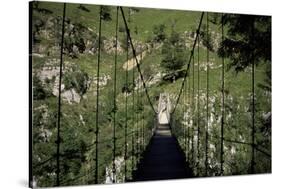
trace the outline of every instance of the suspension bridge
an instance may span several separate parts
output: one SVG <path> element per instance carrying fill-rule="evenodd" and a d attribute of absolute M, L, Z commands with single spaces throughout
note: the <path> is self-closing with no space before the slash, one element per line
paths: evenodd
<path fill-rule="evenodd" d="M 206 75 L 206 108 L 201 110 L 206 112 L 206 123 L 203 129 L 200 125 L 201 117 L 199 116 L 200 106 L 200 88 L 199 84 L 200 78 L 199 70 L 200 42 L 200 37 L 199 33 L 202 28 L 202 23 L 206 21 L 207 33 L 207 43 L 209 36 L 209 24 L 208 13 L 202 13 L 197 24 L 196 32 L 190 52 L 190 56 L 187 61 L 184 76 L 174 104 L 173 105 L 168 93 L 161 93 L 157 104 L 153 104 L 141 68 L 141 64 L 136 52 L 126 16 L 122 7 L 116 7 L 116 14 L 115 52 L 114 67 L 114 80 L 113 95 L 114 103 L 112 140 L 108 141 L 112 146 L 112 182 L 115 183 L 117 179 L 116 160 L 117 156 L 116 151 L 117 149 L 116 144 L 119 139 L 116 135 L 117 117 L 117 87 L 116 82 L 118 75 L 116 67 L 118 54 L 117 49 L 119 18 L 119 13 L 124 23 L 127 39 L 127 62 L 129 59 L 129 52 L 131 52 L 137 66 L 133 70 L 133 82 L 135 82 L 135 72 L 140 79 L 142 87 L 134 87 L 131 93 L 133 101 L 133 109 L 138 99 L 141 89 L 151 110 L 154 121 L 150 127 L 149 132 L 145 131 L 144 123 L 139 124 L 132 132 L 128 130 L 128 118 L 129 114 L 133 113 L 133 121 L 137 121 L 144 116 L 143 107 L 140 114 L 134 115 L 134 111 L 130 112 L 128 104 L 128 95 L 126 95 L 125 110 L 126 108 L 124 131 L 124 144 L 122 144 L 124 161 L 124 182 L 170 179 L 187 178 L 203 176 L 213 176 L 209 173 L 210 167 L 209 150 L 209 142 L 211 133 L 209 133 L 210 122 L 209 89 L 209 51 L 207 47 L 206 51 L 206 60 L 207 64 Z M 252 121 L 251 136 L 251 141 L 241 141 L 234 139 L 229 139 L 224 136 L 225 128 L 225 81 L 224 75 L 225 71 L 224 58 L 221 58 L 221 108 L 219 114 L 221 114 L 220 127 L 220 134 L 217 138 L 220 155 L 216 157 L 219 164 L 219 170 L 217 175 L 224 175 L 224 167 L 226 166 L 224 144 L 229 143 L 241 144 L 251 148 L 250 173 L 255 173 L 256 157 L 258 151 L 270 160 L 271 154 L 260 148 L 255 142 L 256 131 L 255 126 L 255 100 L 254 96 L 255 92 L 255 65 L 253 61 L 251 70 L 252 84 L 252 108 L 251 117 Z M 99 179 L 100 170 L 99 169 L 101 160 L 99 156 L 100 145 L 103 141 L 100 138 L 99 118 L 100 114 L 100 101 L 99 97 L 100 93 L 100 75 L 102 23 L 102 17 L 100 11 L 99 26 L 99 32 L 97 73 L 95 123 L 95 142 L 86 148 L 95 149 L 95 157 L 93 157 L 93 169 L 89 171 L 94 173 L 93 183 L 97 184 L 102 182 Z M 61 110 L 61 89 L 63 73 L 63 50 L 65 27 L 65 18 L 66 4 L 64 4 L 62 20 L 62 27 L 60 67 L 57 126 L 56 157 L 56 186 L 68 185 L 72 183 L 76 180 L 81 179 L 84 175 L 68 180 L 61 180 L 61 138 L 60 134 Z M 183 124 L 184 128 L 179 128 L 175 115 L 178 110 L 179 103 L 186 105 L 185 113 L 187 109 L 195 115 L 190 118 L 186 113 L 180 120 L 185 123 L 189 120 L 190 126 Z M 221 13 L 221 36 L 223 41 L 224 35 L 224 15 Z M 183 130 L 183 140 L 179 141 L 177 134 L 178 130 Z M 198 71 L 197 78 L 197 91 L 195 91 L 195 72 Z M 32 168 L 37 168 L 50 160 L 46 160 Z M 128 86 L 128 69 L 126 69 L 126 86 Z M 132 175 L 129 178 L 128 171 L 131 168 Z M 128 149 L 128 143 L 131 143 L 132 149 Z M 147 135 L 149 134 L 149 140 L 145 142 Z M 194 65 L 197 60 L 197 71 Z M 128 87 L 123 90 L 128 93 Z M 190 100 L 188 104 L 187 99 Z"/>
<path fill-rule="evenodd" d="M 186 162 L 185 154 L 181 148 L 175 136 L 173 136 L 171 131 L 170 124 L 170 102 L 168 94 L 160 94 L 158 110 L 157 122 L 154 129 L 153 134 L 148 145 L 146 150 L 143 154 L 143 158 L 140 162 L 136 170 L 134 177 L 134 181 L 157 180 L 168 179 L 185 178 L 192 177 L 192 170 L 188 166 Z"/>

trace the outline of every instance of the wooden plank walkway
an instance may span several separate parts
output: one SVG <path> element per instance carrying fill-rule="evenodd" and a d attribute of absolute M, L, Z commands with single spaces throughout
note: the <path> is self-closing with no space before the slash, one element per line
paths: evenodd
<path fill-rule="evenodd" d="M 171 131 L 169 125 L 158 125 L 156 128 L 155 133 L 145 151 L 143 157 L 138 165 L 133 177 L 133 181 L 141 181 L 171 179 L 188 178 L 192 177 L 192 171 L 185 162 L 185 154 L 181 149 L 176 138 L 172 136 Z"/>

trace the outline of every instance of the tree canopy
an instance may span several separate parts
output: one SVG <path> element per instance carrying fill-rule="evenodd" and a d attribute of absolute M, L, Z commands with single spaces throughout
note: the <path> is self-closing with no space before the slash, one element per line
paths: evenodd
<path fill-rule="evenodd" d="M 172 30 L 172 32 L 169 38 L 170 39 L 165 40 L 165 41 L 162 48 L 162 53 L 163 57 L 161 62 L 161 66 L 165 68 L 165 69 L 169 71 L 173 71 L 173 72 L 182 68 L 182 67 L 185 63 L 187 59 L 185 47 L 180 37 L 179 33 L 175 32 L 177 31 Z"/>
<path fill-rule="evenodd" d="M 248 66 L 254 61 L 256 65 L 263 61 L 271 63 L 271 43 L 268 41 L 271 41 L 271 17 L 267 16 L 242 15 L 232 14 L 225 14 L 223 17 L 223 23 L 227 29 L 227 34 L 221 44 L 218 50 L 218 54 L 225 57 L 230 58 L 231 62 L 229 66 L 234 68 L 238 72 L 244 70 Z"/>

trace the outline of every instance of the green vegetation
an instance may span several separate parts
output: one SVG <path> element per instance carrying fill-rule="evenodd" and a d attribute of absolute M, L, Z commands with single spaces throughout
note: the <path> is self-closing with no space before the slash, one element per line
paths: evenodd
<path fill-rule="evenodd" d="M 183 65 L 187 63 L 188 57 L 186 52 L 187 50 L 184 45 L 181 41 L 183 41 L 183 39 L 181 39 L 179 33 L 173 30 L 169 39 L 165 41 L 162 48 L 162 52 L 163 58 L 161 62 L 161 66 L 165 68 L 169 71 L 175 71 L 181 69 Z"/>
<path fill-rule="evenodd" d="M 173 118 L 175 127 L 173 130 L 184 150 L 188 146 L 184 142 L 187 135 L 189 146 L 187 156 L 196 176 L 204 176 L 204 171 L 206 114 L 207 60 L 206 48 L 210 50 L 209 57 L 209 121 L 209 165 L 208 176 L 220 175 L 220 132 L 222 87 L 221 86 L 221 56 L 225 57 L 226 70 L 225 75 L 225 139 L 251 142 L 251 113 L 252 109 L 251 90 L 251 68 L 246 59 L 251 52 L 249 49 L 245 54 L 243 45 L 257 41 L 249 47 L 255 51 L 255 100 L 256 124 L 255 143 L 258 148 L 271 154 L 271 88 L 270 31 L 271 22 L 269 17 L 254 17 L 246 23 L 254 20 L 256 37 L 251 40 L 245 27 L 241 28 L 237 27 L 245 24 L 239 16 L 231 15 L 225 16 L 225 41 L 221 41 L 220 14 L 209 13 L 209 21 L 210 42 L 206 36 L 206 16 L 200 32 L 199 55 L 196 48 L 189 72 L 179 104 Z M 96 104 L 98 35 L 100 6 L 75 4 L 66 4 L 66 11 L 62 85 L 60 170 L 60 185 L 95 184 L 95 161 Z M 102 6 L 102 40 L 100 70 L 99 123 L 98 183 L 110 182 L 108 174 L 112 174 L 114 113 L 116 116 L 116 159 L 120 164 L 117 171 L 117 182 L 125 182 L 124 150 L 127 145 L 127 180 L 131 179 L 141 154 L 148 143 L 155 120 L 139 79 L 139 75 L 136 68 L 128 70 L 127 75 L 124 66 L 126 61 L 127 39 L 121 13 L 119 13 L 117 71 L 116 90 L 116 108 L 114 104 L 114 72 L 116 7 Z M 33 59 L 32 63 L 33 89 L 33 175 L 39 187 L 56 186 L 56 161 L 58 105 L 58 79 L 63 3 L 33 2 Z M 138 54 L 143 52 L 140 67 L 147 85 L 149 95 L 156 110 L 159 95 L 164 92 L 169 93 L 173 105 L 181 86 L 200 16 L 199 12 L 148 9 L 123 7 L 127 19 L 134 45 Z M 251 153 L 251 146 L 224 141 L 225 156 L 224 175 L 246 174 L 250 173 Z M 271 159 L 256 149 L 255 154 L 256 160 L 255 173 L 271 173 Z M 200 143 L 197 147 L 197 129 L 199 125 L 200 131 L 199 135 Z M 236 45 L 237 53 L 232 53 L 233 45 Z M 127 144 L 124 135 L 127 124 Z M 129 47 L 129 60 L 133 53 Z M 197 151 L 201 152 L 197 160 Z M 237 60 L 242 60 L 241 66 Z"/>
<path fill-rule="evenodd" d="M 153 39 L 153 41 L 156 42 L 163 42 L 166 38 L 165 29 L 165 25 L 163 24 L 159 24 L 161 25 L 155 25 L 153 28 L 153 36 L 154 34 Z"/>

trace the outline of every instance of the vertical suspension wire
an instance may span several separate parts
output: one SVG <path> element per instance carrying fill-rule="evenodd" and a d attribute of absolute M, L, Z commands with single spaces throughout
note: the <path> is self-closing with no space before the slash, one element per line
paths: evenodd
<path fill-rule="evenodd" d="M 116 97 L 116 88 L 117 70 L 117 52 L 118 34 L 118 18 L 119 8 L 117 5 L 116 10 L 116 20 L 115 37 L 115 49 L 114 66 L 114 77 L 113 100 L 113 107 L 114 105 L 113 112 L 113 154 L 112 165 L 113 179 L 113 183 L 117 182 L 116 181 L 116 167 L 115 163 L 116 157 L 116 114 L 117 110 Z"/>
<path fill-rule="evenodd" d="M 60 186 L 60 148 L 61 138 L 60 133 L 61 115 L 61 90 L 62 80 L 63 70 L 62 72 L 63 66 L 63 51 L 64 43 L 65 25 L 65 19 L 66 7 L 66 3 L 64 3 L 63 6 L 62 26 L 61 44 L 60 53 L 60 62 L 59 81 L 59 87 L 58 106 L 58 110 L 57 115 L 58 113 L 57 128 L 57 139 L 56 144 L 57 142 L 56 162 L 56 168 L 57 166 L 56 175 L 56 186 Z"/>
<path fill-rule="evenodd" d="M 33 146 L 34 148 L 33 141 L 33 126 L 31 125 L 29 125 L 28 130 L 28 148 L 29 146 L 28 153 L 28 158 L 29 156 L 28 163 L 29 168 L 28 173 L 28 187 L 30 188 L 35 187 L 36 184 L 35 184 L 33 176 L 34 173 L 33 168 L 34 162 L 32 156 L 33 158 Z M 29 43 L 28 47 L 29 55 L 29 61 L 28 59 L 29 64 L 28 65 L 29 71 L 31 71 L 33 67 L 32 62 L 33 62 L 33 58 L 32 54 L 33 50 L 33 37 L 32 39 L 33 33 L 30 31 L 33 31 L 33 27 L 34 23 L 33 19 L 34 13 L 34 8 L 33 8 L 35 3 L 33 2 L 31 3 L 29 3 L 29 14 L 28 16 L 29 20 L 29 24 L 28 28 L 29 32 Z M 29 102 L 28 107 L 29 108 L 28 113 L 29 113 L 28 118 L 29 123 L 32 123 L 33 117 L 33 113 L 32 115 L 33 110 L 33 106 L 32 105 L 34 93 L 33 92 L 33 88 L 31 87 L 29 87 L 28 92 L 29 96 L 28 98 Z M 33 75 L 31 74 L 29 74 L 28 78 L 29 84 L 29 86 L 33 86 Z"/>
<path fill-rule="evenodd" d="M 135 79 L 134 77 L 135 71 L 133 66 L 132 73 L 132 108 L 131 106 L 132 110 L 132 125 L 133 129 L 132 127 L 131 144 L 131 172 L 133 172 L 135 165 L 134 166 L 135 161 L 134 163 L 135 157 L 134 159 L 135 153 L 135 125 L 134 127 L 135 121 L 135 117 L 134 112 L 135 114 L 134 109 L 135 105 L 134 86 L 135 88 L 134 83 L 134 79 Z M 131 11 L 130 13 L 130 8 L 128 8 L 128 23 L 132 22 L 131 21 L 130 15 Z M 128 62 L 127 63 L 128 65 Z"/>
<path fill-rule="evenodd" d="M 190 150 L 190 128 L 188 125 L 187 130 L 187 161 L 190 162 L 190 152 L 189 154 Z"/>
<path fill-rule="evenodd" d="M 220 157 L 221 163 L 220 167 L 221 171 L 221 175 L 223 175 L 224 171 L 223 167 L 224 159 L 223 160 L 224 152 L 224 148 L 223 150 L 224 142 L 224 127 L 225 109 L 225 93 L 224 89 L 225 85 L 224 81 L 225 73 L 225 67 L 224 56 L 222 56 L 222 79 L 221 77 L 222 83 L 221 81 L 222 87 L 221 91 L 222 93 L 222 106 L 221 113 L 222 115 L 221 120 L 221 148 L 221 152 Z M 222 43 L 224 40 L 224 14 L 222 14 L 221 17 L 221 37 Z"/>
<path fill-rule="evenodd" d="M 193 120 L 193 116 L 192 118 L 193 114 L 193 87 L 191 90 L 191 82 L 193 83 L 194 74 L 193 76 L 191 73 L 190 76 L 191 78 L 191 74 L 192 76 L 192 80 L 190 79 L 190 81 L 189 86 L 191 91 L 190 94 L 191 92 L 190 99 L 190 122 L 191 132 L 190 130 L 191 134 L 190 138 L 191 140 L 191 154 L 192 168 L 194 165 L 194 133 Z M 192 62 L 193 60 L 193 54 L 194 54 L 192 51 Z M 193 68 L 193 63 L 191 65 Z"/>
<path fill-rule="evenodd" d="M 143 108 L 142 115 L 142 128 L 143 142 L 143 152 L 145 149 L 146 144 L 145 133 L 145 128 L 144 115 L 144 111 L 145 105 L 144 107 L 144 102 L 142 102 L 143 106 L 142 104 Z M 144 101 L 144 99 L 141 100 Z"/>
<path fill-rule="evenodd" d="M 209 175 L 208 174 L 208 138 L 209 120 L 209 48 L 208 50 L 209 44 L 209 28 L 208 11 L 206 15 L 207 23 L 207 88 L 206 105 L 206 127 L 205 136 L 206 134 L 205 143 L 205 176 Z"/>
<path fill-rule="evenodd" d="M 144 144 L 145 146 L 144 141 L 144 108 L 143 99 L 143 95 L 141 95 L 141 107 L 142 105 L 141 110 L 141 150 L 143 153 L 144 149 Z"/>
<path fill-rule="evenodd" d="M 134 67 L 133 70 L 131 71 L 133 71 L 132 75 L 133 75 L 132 79 L 133 83 L 132 96 L 132 128 L 133 126 L 132 131 L 131 141 L 132 145 L 132 152 L 131 152 L 132 154 L 131 159 L 132 157 L 132 162 L 131 171 L 133 171 L 135 166 L 134 164 L 135 162 L 134 163 L 135 157 L 134 159 L 135 153 L 135 113 L 134 115 L 135 111 L 134 113 L 135 109 L 135 101 L 134 97 L 135 99 L 134 92 Z"/>
<path fill-rule="evenodd" d="M 139 90 L 138 86 L 136 86 L 137 88 L 137 92 L 136 96 L 137 94 L 136 107 L 136 163 L 138 163 L 139 159 L 139 146 L 140 148 L 139 139 Z"/>
<path fill-rule="evenodd" d="M 197 30 L 198 39 L 197 50 L 197 161 L 198 159 L 197 166 L 197 174 L 199 174 L 199 170 L 200 156 L 200 92 L 199 94 L 200 86 L 200 39 L 199 30 Z"/>
<path fill-rule="evenodd" d="M 193 126 L 194 128 L 194 123 L 195 123 L 194 119 L 195 109 L 195 105 L 194 103 L 195 99 L 194 95 L 195 97 L 195 88 L 194 90 L 195 84 L 195 75 L 194 60 L 194 50 L 193 48 L 192 63 L 192 128 Z M 195 134 L 194 133 L 195 133 L 195 129 L 193 128 L 193 132 L 192 140 L 194 141 Z M 195 150 L 193 150 L 193 154 L 195 155 Z M 194 164 L 195 162 L 193 158 Z M 195 159 L 197 158 L 195 157 L 194 157 Z"/>
<path fill-rule="evenodd" d="M 100 6 L 99 17 L 100 15 L 99 22 L 99 34 L 98 51 L 97 69 L 97 80 L 96 95 L 97 93 L 96 102 L 96 129 L 95 133 L 96 137 L 95 146 L 96 153 L 95 154 L 95 184 L 98 184 L 98 147 L 99 127 L 99 84 L 100 66 L 100 62 L 101 44 L 101 26 L 102 18 L 101 14 L 102 10 L 102 6 Z"/>
<path fill-rule="evenodd" d="M 186 159 L 187 157 L 187 143 L 186 145 L 187 141 L 186 131 L 187 123 L 187 118 L 186 113 L 187 111 L 186 100 L 187 82 L 185 82 L 184 85 L 184 125 L 183 123 L 184 127 L 184 149 Z M 188 159 L 187 160 L 188 162 Z"/>
<path fill-rule="evenodd" d="M 141 95 L 141 99 L 142 109 L 142 113 L 141 117 L 142 115 L 141 121 L 142 119 L 142 153 L 144 151 L 145 143 L 145 136 L 144 131 L 145 133 L 144 128 L 144 106 L 143 95 Z M 142 53 L 144 52 L 141 52 L 141 62 L 143 60 Z"/>
<path fill-rule="evenodd" d="M 188 115 L 189 113 L 188 122 L 188 157 L 189 161 L 192 161 L 193 160 L 192 155 L 192 151 L 193 143 L 191 139 L 192 137 L 190 135 L 191 130 L 192 132 L 191 125 L 191 115 L 190 117 L 191 111 L 191 91 L 190 76 L 190 69 L 188 69 L 188 80 L 189 78 L 188 83 Z M 191 148 L 190 146 L 191 144 Z"/>
<path fill-rule="evenodd" d="M 255 173 L 255 131 L 256 133 L 255 128 L 255 62 L 254 55 L 255 57 L 254 47 L 252 47 L 252 74 L 251 72 L 252 79 L 251 77 L 252 83 L 252 143 L 252 151 L 251 168 L 251 172 L 252 174 Z M 252 38 L 254 39 L 254 32 L 255 24 L 255 20 L 253 17 L 253 23 L 251 31 Z M 254 41 L 253 39 L 252 41 Z"/>
<path fill-rule="evenodd" d="M 125 83 L 126 88 L 125 103 L 125 134 L 124 132 L 125 138 L 125 147 L 124 158 L 125 164 L 124 168 L 125 176 L 125 181 L 129 180 L 128 179 L 127 174 L 127 160 L 128 156 L 127 151 L 128 151 L 127 136 L 128 120 L 128 66 L 129 54 L 128 50 L 129 46 L 129 42 L 128 35 L 126 32 L 126 66 Z"/>

